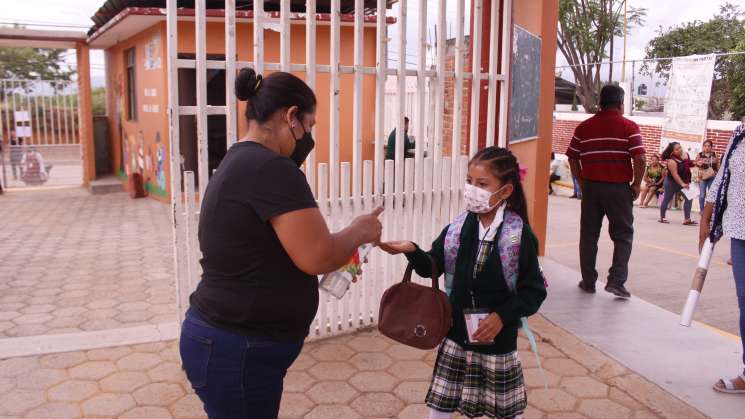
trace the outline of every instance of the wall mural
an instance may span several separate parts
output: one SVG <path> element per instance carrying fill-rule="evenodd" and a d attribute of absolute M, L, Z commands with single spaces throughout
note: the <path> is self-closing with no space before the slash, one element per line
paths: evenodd
<path fill-rule="evenodd" d="M 156 172 L 156 178 L 158 187 L 165 192 L 166 188 L 166 178 L 164 168 L 164 163 L 165 151 L 163 145 L 161 141 L 161 137 L 159 132 L 157 132 L 155 137 L 156 145 Z"/>
<path fill-rule="evenodd" d="M 145 164 L 144 141 L 144 135 L 142 131 L 143 130 L 139 130 L 137 138 L 137 166 L 138 173 L 140 173 L 144 179 L 145 173 Z"/>
<path fill-rule="evenodd" d="M 129 135 L 127 139 L 128 140 L 129 158 L 129 167 L 127 172 L 129 176 L 137 171 L 137 145 L 135 137 L 133 135 Z"/>
<path fill-rule="evenodd" d="M 121 140 L 122 155 L 121 170 L 125 176 L 129 176 L 131 173 L 129 166 L 129 142 L 128 140 L 129 136 L 125 130 L 121 130 L 122 133 L 120 138 Z"/>
<path fill-rule="evenodd" d="M 147 70 L 161 69 L 161 56 L 160 52 L 161 38 L 160 31 L 157 31 L 153 36 L 147 43 L 145 47 L 145 53 L 144 68 Z"/>

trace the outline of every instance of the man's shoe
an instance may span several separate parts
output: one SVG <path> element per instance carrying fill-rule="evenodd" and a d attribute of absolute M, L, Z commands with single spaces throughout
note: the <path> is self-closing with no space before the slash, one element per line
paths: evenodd
<path fill-rule="evenodd" d="M 578 287 L 587 293 L 594 294 L 596 291 L 596 289 L 594 285 L 589 285 L 584 282 L 585 281 L 580 281 Z"/>
<path fill-rule="evenodd" d="M 613 294 L 617 297 L 626 299 L 630 298 L 631 294 L 626 289 L 623 284 L 609 284 L 605 286 L 605 291 Z"/>

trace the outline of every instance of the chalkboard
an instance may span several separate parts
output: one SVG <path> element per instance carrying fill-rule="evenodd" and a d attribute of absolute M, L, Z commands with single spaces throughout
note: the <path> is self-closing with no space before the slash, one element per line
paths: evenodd
<path fill-rule="evenodd" d="M 509 118 L 509 128 L 508 133 L 509 143 L 514 143 L 534 139 L 538 137 L 538 110 L 540 87 L 541 38 L 514 24 L 513 29 L 512 62 L 511 67 L 511 88 Z"/>

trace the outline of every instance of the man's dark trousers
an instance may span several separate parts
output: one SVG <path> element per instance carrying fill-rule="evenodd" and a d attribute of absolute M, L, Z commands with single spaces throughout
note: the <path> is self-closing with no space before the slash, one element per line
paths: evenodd
<path fill-rule="evenodd" d="M 633 239 L 633 210 L 632 191 L 630 185 L 625 183 L 605 183 L 585 181 L 583 185 L 581 212 L 580 243 L 580 262 L 582 277 L 585 284 L 594 286 L 598 277 L 598 273 L 596 269 L 597 245 L 602 225 L 603 217 L 607 216 L 609 223 L 609 233 L 614 245 L 613 260 L 608 277 L 608 284 L 624 284 L 628 276 L 628 263 L 631 255 Z"/>

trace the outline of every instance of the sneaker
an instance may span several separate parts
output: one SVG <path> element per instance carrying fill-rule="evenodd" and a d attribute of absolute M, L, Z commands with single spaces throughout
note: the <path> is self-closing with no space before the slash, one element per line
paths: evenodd
<path fill-rule="evenodd" d="M 594 285 L 589 285 L 584 282 L 585 281 L 580 281 L 578 287 L 587 293 L 594 294 L 596 291 L 596 289 Z"/>
<path fill-rule="evenodd" d="M 626 299 L 630 298 L 631 294 L 626 289 L 623 284 L 609 284 L 605 286 L 605 291 L 613 294 L 617 297 Z"/>

